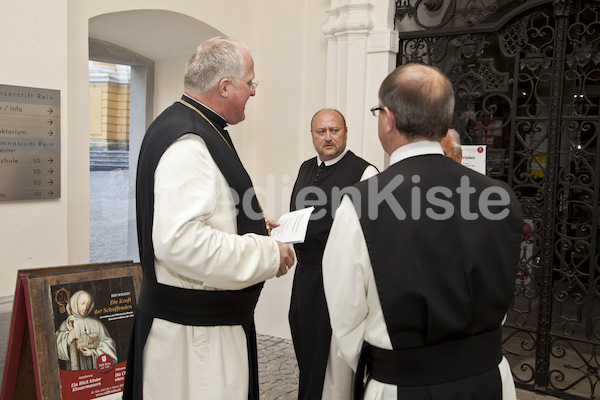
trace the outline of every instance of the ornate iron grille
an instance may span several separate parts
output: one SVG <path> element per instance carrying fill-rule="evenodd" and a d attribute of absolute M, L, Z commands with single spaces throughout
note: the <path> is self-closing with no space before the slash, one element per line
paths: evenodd
<path fill-rule="evenodd" d="M 510 363 L 517 386 L 568 399 L 596 398 L 600 366 L 600 245 L 599 224 L 600 220 L 598 162 L 600 158 L 600 0 L 396 0 L 396 26 L 400 36 L 399 64 L 418 62 L 436 66 L 449 76 L 455 86 L 456 110 L 453 126 L 461 133 L 463 144 L 485 144 L 487 148 L 486 174 L 508 183 L 520 199 L 525 217 L 520 265 L 515 278 L 514 296 L 504 327 L 504 353 Z"/>

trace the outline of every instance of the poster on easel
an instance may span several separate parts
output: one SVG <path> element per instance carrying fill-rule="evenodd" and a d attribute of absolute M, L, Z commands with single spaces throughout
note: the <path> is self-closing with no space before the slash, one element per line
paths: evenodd
<path fill-rule="evenodd" d="M 6 399 L 32 398 L 73 400 L 82 399 L 116 400 L 121 398 L 122 394 L 128 348 L 139 291 L 141 287 L 141 266 L 130 261 L 105 264 L 93 264 L 18 271 L 18 276 L 2 387 L 1 398 Z"/>
<path fill-rule="evenodd" d="M 110 400 L 119 399 L 122 392 L 126 364 L 125 359 L 134 317 L 135 293 L 133 278 L 129 276 L 91 281 L 54 285 L 50 287 L 54 318 L 57 352 L 60 374 L 62 400 L 74 400 L 82 398 Z"/>

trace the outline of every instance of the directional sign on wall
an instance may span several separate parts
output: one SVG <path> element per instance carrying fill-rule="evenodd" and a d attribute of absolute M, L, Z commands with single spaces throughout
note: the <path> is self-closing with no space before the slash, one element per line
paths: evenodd
<path fill-rule="evenodd" d="M 5 201 L 60 198 L 60 133 L 61 129 L 60 106 L 60 90 L 0 85 L 0 201 Z"/>

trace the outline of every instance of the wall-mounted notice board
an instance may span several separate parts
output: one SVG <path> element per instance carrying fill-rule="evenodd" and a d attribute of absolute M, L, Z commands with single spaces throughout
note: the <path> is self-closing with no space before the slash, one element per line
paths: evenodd
<path fill-rule="evenodd" d="M 61 144 L 60 90 L 4 85 L 0 85 L 0 201 L 55 199 L 61 197 L 61 175 L 60 170 Z"/>

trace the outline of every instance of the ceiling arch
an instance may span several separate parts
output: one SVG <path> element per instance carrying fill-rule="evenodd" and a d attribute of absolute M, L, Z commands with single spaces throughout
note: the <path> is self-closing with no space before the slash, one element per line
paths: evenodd
<path fill-rule="evenodd" d="M 94 17 L 89 20 L 89 37 L 114 44 L 122 47 L 155 61 L 183 57 L 187 58 L 199 44 L 208 38 L 223 34 L 211 26 L 187 15 L 165 10 L 132 10 L 105 14 Z"/>

